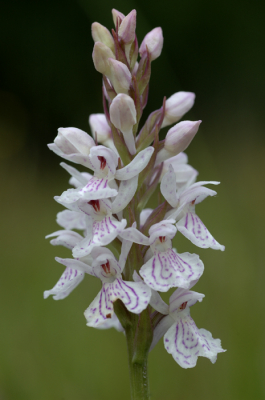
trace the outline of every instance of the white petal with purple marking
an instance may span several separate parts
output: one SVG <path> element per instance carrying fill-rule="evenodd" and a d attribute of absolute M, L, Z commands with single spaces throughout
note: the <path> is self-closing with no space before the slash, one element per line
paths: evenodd
<path fill-rule="evenodd" d="M 207 248 L 218 249 L 224 251 L 225 247 L 217 242 L 210 233 L 198 216 L 195 213 L 189 212 L 179 221 L 178 221 L 176 225 L 178 230 L 195 245 L 202 248 Z"/>
<path fill-rule="evenodd" d="M 197 301 L 201 302 L 205 296 L 205 295 L 200 293 L 188 290 L 184 288 L 178 288 L 178 289 L 174 291 L 169 300 L 169 312 L 172 317 L 176 319 L 178 317 L 180 310 L 181 305 L 185 303 L 187 303 L 185 307 L 189 307 L 193 306 Z"/>
<path fill-rule="evenodd" d="M 166 349 L 173 357 L 176 362 L 183 368 L 191 368 L 196 365 L 198 356 L 208 357 L 213 364 L 216 360 L 218 352 L 225 352 L 222 348 L 220 339 L 213 339 L 212 334 L 204 329 L 198 329 L 193 320 L 188 314 L 182 318 L 179 317 L 177 322 L 169 328 L 164 337 L 164 344 Z"/>
<path fill-rule="evenodd" d="M 102 178 L 92 177 L 87 184 L 83 188 L 79 189 L 69 189 L 61 194 L 57 199 L 58 202 L 69 204 L 69 203 L 73 203 L 81 199 L 87 200 L 87 201 L 91 200 L 95 200 L 107 198 L 116 196 L 119 193 L 115 189 L 111 189 L 108 185 L 108 178 Z"/>
<path fill-rule="evenodd" d="M 147 148 L 139 152 L 129 164 L 123 168 L 116 171 L 115 178 L 119 180 L 127 180 L 132 178 L 137 175 L 147 166 L 154 151 L 154 147 L 147 147 Z"/>
<path fill-rule="evenodd" d="M 176 175 L 171 164 L 170 163 L 168 170 L 162 179 L 160 187 L 161 192 L 164 197 L 169 204 L 174 208 L 178 205 L 179 199 L 176 192 L 177 188 L 176 183 Z"/>
<path fill-rule="evenodd" d="M 146 284 L 153 289 L 163 292 L 169 291 L 168 290 L 173 287 L 178 287 L 189 288 L 190 282 L 198 278 L 202 275 L 204 268 L 203 263 L 196 254 L 185 253 L 181 254 L 177 254 L 174 250 L 169 248 L 164 252 L 158 252 L 145 264 L 140 268 L 140 274 L 143 278 Z"/>
<path fill-rule="evenodd" d="M 203 201 L 205 198 L 209 196 L 213 196 L 217 194 L 217 192 L 206 187 L 202 186 L 198 186 L 194 187 L 191 187 L 187 189 L 181 194 L 180 199 L 180 204 L 182 205 L 183 203 L 187 204 L 192 202 L 192 204 L 197 204 Z"/>
<path fill-rule="evenodd" d="M 112 300 L 111 302 L 110 298 L 111 284 L 109 283 L 104 283 L 101 290 L 93 301 L 90 305 L 86 310 L 84 314 L 87 321 L 87 325 L 93 327 L 97 327 L 112 317 L 114 313 Z"/>
<path fill-rule="evenodd" d="M 124 281 L 121 279 L 116 279 L 113 291 L 113 301 L 119 298 L 130 312 L 137 314 L 141 313 L 144 309 L 148 306 L 151 295 L 151 291 L 149 287 L 143 282 L 134 282 Z"/>
<path fill-rule="evenodd" d="M 73 250 L 73 257 L 78 258 L 82 257 L 90 253 L 94 247 L 99 246 L 104 246 L 108 244 L 118 236 L 124 229 L 127 223 L 127 222 L 124 218 L 122 221 L 118 221 L 111 216 L 107 216 L 101 221 L 95 221 L 93 224 L 93 228 L 92 237 L 88 237 L 83 240 L 77 244 Z"/>
<path fill-rule="evenodd" d="M 115 189 L 111 189 L 108 185 L 108 179 L 106 178 L 100 178 L 94 177 L 89 180 L 89 181 L 86 186 L 81 189 L 80 192 L 80 197 L 81 197 L 87 200 L 95 200 L 112 197 L 116 196 L 118 193 Z"/>
<path fill-rule="evenodd" d="M 53 288 L 44 292 L 44 298 L 45 300 L 48 296 L 53 295 L 53 300 L 58 300 L 63 299 L 68 296 L 83 279 L 85 274 L 84 272 L 76 269 L 73 269 L 69 267 L 68 266 L 62 275 L 59 280 Z"/>
<path fill-rule="evenodd" d="M 139 314 L 144 309 L 147 307 L 151 296 L 151 290 L 142 282 L 126 282 L 119 278 L 110 283 L 104 283 L 100 292 L 85 312 L 85 318 L 86 316 L 88 326 L 96 327 L 113 316 L 114 312 L 113 307 L 113 302 L 119 299 L 123 302 L 127 309 L 133 313 Z"/>

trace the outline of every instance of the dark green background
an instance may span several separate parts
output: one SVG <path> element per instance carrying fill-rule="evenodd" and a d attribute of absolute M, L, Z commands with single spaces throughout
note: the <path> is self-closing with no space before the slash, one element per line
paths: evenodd
<path fill-rule="evenodd" d="M 1 215 L 1 240 L 0 319 L 1 323 L 0 366 L 0 400 L 122 400 L 130 398 L 125 341 L 123 335 L 114 331 L 99 331 L 86 327 L 83 313 L 98 292 L 101 284 L 90 276 L 64 301 L 43 300 L 42 292 L 55 284 L 64 268 L 53 260 L 55 256 L 69 257 L 67 249 L 51 247 L 43 236 L 58 229 L 55 222 L 56 213 L 62 209 L 52 199 L 68 187 L 68 176 L 59 166 L 60 159 L 49 151 L 46 144 L 53 141 L 58 127 L 74 126 L 88 131 L 88 114 L 102 112 L 101 93 L 101 75 L 94 70 L 91 54 L 93 47 L 90 31 L 91 22 L 97 21 L 112 29 L 111 8 L 115 7 L 126 14 L 135 7 L 138 13 L 137 35 L 140 43 L 146 33 L 158 25 L 163 28 L 165 43 L 161 57 L 153 62 L 149 104 L 143 119 L 153 110 L 160 107 L 164 95 L 169 96 L 179 90 L 194 91 L 197 97 L 194 108 L 187 115 L 187 119 L 203 121 L 198 133 L 187 151 L 189 161 L 200 173 L 199 180 L 220 180 L 222 184 L 217 189 L 218 195 L 197 206 L 197 212 L 216 239 L 227 247 L 225 252 L 198 249 L 177 233 L 176 244 L 179 252 L 189 251 L 199 253 L 205 265 L 205 273 L 194 289 L 207 295 L 203 302 L 190 309 L 197 326 L 210 330 L 215 338 L 220 338 L 227 352 L 219 355 L 215 366 L 207 359 L 200 358 L 196 367 L 190 370 L 182 370 L 166 352 L 161 341 L 150 355 L 150 383 L 152 400 L 198 399 L 237 400 L 261 399 L 265 397 L 264 302 L 264 252 L 265 194 L 264 190 L 265 120 L 264 111 L 265 69 L 264 47 L 265 31 L 264 17 L 265 5 L 264 1 L 223 1 L 189 0 L 184 2 L 158 1 L 149 2 L 131 1 L 21 1 L 1 2 L 0 23 L 0 72 L 1 80 L 0 103 Z"/>

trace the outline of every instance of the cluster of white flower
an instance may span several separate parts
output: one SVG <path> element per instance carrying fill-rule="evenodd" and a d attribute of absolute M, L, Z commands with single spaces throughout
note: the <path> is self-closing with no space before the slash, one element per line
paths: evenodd
<path fill-rule="evenodd" d="M 57 222 L 63 229 L 49 235 L 52 245 L 62 245 L 72 250 L 73 258 L 55 260 L 67 267 L 56 285 L 50 290 L 43 292 L 46 299 L 50 294 L 56 300 L 65 298 L 83 279 L 86 273 L 102 280 L 102 289 L 84 313 L 89 326 L 102 329 L 114 327 L 122 332 L 123 328 L 114 310 L 114 302 L 119 299 L 130 313 L 139 314 L 145 309 L 149 310 L 153 336 L 152 348 L 163 335 L 166 349 L 183 368 L 195 367 L 198 356 L 208 357 L 214 363 L 218 353 L 223 351 L 219 339 L 213 339 L 211 333 L 203 329 L 198 329 L 190 315 L 190 307 L 198 301 L 202 301 L 204 295 L 190 290 L 203 274 L 204 266 L 198 255 L 187 253 L 179 254 L 172 246 L 172 241 L 178 231 L 200 248 L 225 249 L 213 237 L 195 212 L 195 206 L 208 196 L 214 196 L 216 192 L 204 186 L 220 182 L 195 182 L 198 172 L 187 163 L 187 156 L 183 153 L 197 132 L 201 121 L 183 121 L 176 124 L 193 105 L 195 94 L 188 92 L 178 92 L 163 102 L 162 107 L 150 115 L 138 134 L 138 125 L 147 101 L 152 61 L 160 55 L 163 44 L 162 28 L 156 28 L 146 35 L 139 49 L 135 33 L 136 21 L 136 10 L 132 11 L 126 16 L 116 10 L 112 10 L 115 29 L 111 32 L 99 23 L 92 23 L 92 34 L 94 41 L 93 59 L 95 67 L 103 76 L 103 96 L 104 114 L 91 114 L 89 120 L 93 137 L 77 128 L 59 128 L 57 136 L 49 148 L 64 159 L 88 168 L 90 172 L 81 172 L 65 163 L 60 164 L 71 176 L 70 183 L 73 187 L 54 199 L 67 209 L 57 214 Z M 144 208 L 160 184 L 160 204 L 154 209 Z M 170 298 L 169 307 L 157 292 L 165 292 L 172 288 L 177 288 Z M 159 140 L 160 128 L 175 124 L 166 134 L 165 140 Z M 129 262 L 133 247 L 138 256 L 138 262 Z"/>

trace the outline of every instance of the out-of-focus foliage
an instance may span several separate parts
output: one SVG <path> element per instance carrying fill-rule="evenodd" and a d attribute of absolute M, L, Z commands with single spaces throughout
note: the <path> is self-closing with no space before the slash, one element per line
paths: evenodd
<path fill-rule="evenodd" d="M 207 0 L 182 2 L 156 1 L 152 3 L 131 1 L 85 1 L 6 1 L 0 12 L 0 67 L 1 81 L 0 102 L 1 216 L 2 260 L 0 299 L 1 340 L 0 351 L 0 398 L 4 400 L 84 400 L 124 399 L 129 397 L 126 347 L 123 335 L 114 331 L 99 331 L 86 327 L 83 312 L 98 292 L 99 283 L 90 276 L 64 301 L 43 300 L 42 292 L 53 287 L 63 268 L 53 260 L 55 256 L 70 256 L 70 251 L 50 246 L 43 236 L 57 229 L 54 216 L 62 208 L 51 199 L 67 187 L 68 175 L 58 167 L 60 160 L 45 147 L 55 137 L 58 126 L 74 126 L 89 131 L 87 120 L 89 114 L 102 111 L 100 74 L 94 70 L 91 56 L 93 45 L 89 27 L 94 20 L 112 28 L 111 8 L 117 8 L 126 14 L 135 7 L 138 13 L 137 33 L 140 39 L 155 26 L 162 26 L 165 40 L 162 56 L 153 63 L 149 104 L 145 115 L 160 106 L 164 95 L 169 96 L 177 90 L 195 91 L 197 98 L 193 109 L 186 119 L 203 119 L 203 124 L 187 152 L 190 164 L 200 171 L 200 180 L 221 180 L 217 197 L 197 206 L 197 212 L 218 241 L 226 245 L 226 252 L 199 250 L 179 235 L 175 243 L 178 250 L 199 253 L 205 265 L 205 272 L 195 290 L 206 294 L 204 301 L 192 308 L 192 315 L 199 328 L 203 327 L 222 339 L 223 347 L 228 349 L 227 353 L 219 355 L 215 366 L 205 359 L 199 359 L 197 367 L 191 370 L 182 370 L 165 351 L 162 342 L 150 354 L 150 384 L 153 400 L 174 400 L 179 398 L 205 400 L 262 399 L 265 395 L 265 355 L 263 342 L 265 301 L 262 288 L 265 277 L 263 238 L 265 192 L 264 185 L 265 156 L 263 97 L 265 82 L 264 38 L 265 34 L 264 15 L 265 3 L 234 0 L 218 3 Z"/>

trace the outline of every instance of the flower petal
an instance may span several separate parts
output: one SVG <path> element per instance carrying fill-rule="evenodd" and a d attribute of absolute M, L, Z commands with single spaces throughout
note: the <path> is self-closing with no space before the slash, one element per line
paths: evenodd
<path fill-rule="evenodd" d="M 93 166 L 94 171 L 99 172 L 101 172 L 101 165 L 100 161 L 98 157 L 103 157 L 106 161 L 106 166 L 104 169 L 107 167 L 109 172 L 108 173 L 108 177 L 110 177 L 114 175 L 115 174 L 118 163 L 118 157 L 116 153 L 112 150 L 101 145 L 97 145 L 99 146 L 92 147 L 90 151 L 90 160 Z"/>
<path fill-rule="evenodd" d="M 66 154 L 61 151 L 55 143 L 50 143 L 52 144 L 48 144 L 49 149 L 61 157 L 71 162 L 83 165 L 90 169 L 91 169 L 91 163 L 89 157 L 89 155 L 86 155 L 79 153 Z"/>
<path fill-rule="evenodd" d="M 118 318 L 115 313 L 114 313 L 111 318 L 106 319 L 104 322 L 97 326 L 95 328 L 103 330 L 106 329 L 114 328 L 119 332 L 123 332 L 124 330 Z"/>
<path fill-rule="evenodd" d="M 125 229 L 120 235 L 123 239 L 127 240 L 143 245 L 149 245 L 149 239 L 143 234 L 140 231 L 133 227 L 132 227 Z"/>
<path fill-rule="evenodd" d="M 99 326 L 108 319 L 112 318 L 114 314 L 113 306 L 113 302 L 119 299 L 123 302 L 127 309 L 132 312 L 138 314 L 148 306 L 151 294 L 151 290 L 142 282 L 126 282 L 121 279 L 117 279 L 110 283 L 104 283 L 100 292 L 85 312 L 85 318 L 86 316 L 88 326 L 97 327 Z"/>
<path fill-rule="evenodd" d="M 120 299 L 124 304 L 129 311 L 136 314 L 140 313 L 148 306 L 151 295 L 151 291 L 149 287 L 143 282 L 134 282 L 124 281 L 121 279 L 116 279 L 113 283 L 113 290 L 111 296 L 112 300 Z"/>
<path fill-rule="evenodd" d="M 140 214 L 140 225 L 143 226 L 153 211 L 153 209 L 149 208 L 142 210 Z"/>
<path fill-rule="evenodd" d="M 183 192 L 180 197 L 180 203 L 181 205 L 185 203 L 186 204 L 191 203 L 195 205 L 201 202 L 207 197 L 216 195 L 218 193 L 215 191 L 210 189 L 203 186 L 198 186 L 194 187 L 192 184 L 193 187 L 190 187 Z"/>
<path fill-rule="evenodd" d="M 53 300 L 58 300 L 63 299 L 68 296 L 83 279 L 85 275 L 83 271 L 67 267 L 62 275 L 59 280 L 53 288 L 44 292 L 44 299 L 45 299 L 51 295 L 53 295 Z"/>
<path fill-rule="evenodd" d="M 71 258 L 68 258 L 64 259 L 59 257 L 55 257 L 55 260 L 59 263 L 66 266 L 68 268 L 73 269 L 77 269 L 77 270 L 94 276 L 94 274 L 92 266 L 89 264 L 92 264 L 92 257 L 87 257 L 86 262 L 83 261 L 86 259 L 79 260 Z"/>
<path fill-rule="evenodd" d="M 112 318 L 114 313 L 112 300 L 111 302 L 110 298 L 110 294 L 112 286 L 112 283 L 104 283 L 101 290 L 93 301 L 90 305 L 86 310 L 84 314 L 87 321 L 87 325 L 93 327 L 98 327 L 108 319 Z"/>
<path fill-rule="evenodd" d="M 127 180 L 132 178 L 137 175 L 147 166 L 154 151 L 154 147 L 147 147 L 147 148 L 139 152 L 129 164 L 123 168 L 116 171 L 115 178 L 119 180 Z"/>
<path fill-rule="evenodd" d="M 180 311 L 180 307 L 183 303 L 187 303 L 185 307 L 190 307 L 194 305 L 197 301 L 201 302 L 205 296 L 205 295 L 200 293 L 188 290 L 184 288 L 178 288 L 178 289 L 174 291 L 169 300 L 169 312 L 172 316 L 173 317 L 178 318 L 179 313 Z M 190 287 L 193 286 L 192 284 Z"/>
<path fill-rule="evenodd" d="M 49 237 L 57 236 L 57 239 L 53 239 L 49 242 L 53 245 L 61 245 L 69 249 L 73 249 L 76 245 L 79 242 L 83 240 L 83 237 L 76 232 L 69 230 L 60 230 L 46 236 L 46 238 L 51 238 Z"/>
<path fill-rule="evenodd" d="M 151 291 L 152 295 L 151 294 L 150 304 L 154 309 L 162 314 L 163 314 L 167 315 L 169 312 L 169 307 L 162 299 L 158 292 L 152 289 Z"/>
<path fill-rule="evenodd" d="M 168 171 L 167 171 L 162 180 L 160 187 L 161 192 L 164 197 L 170 205 L 174 208 L 178 205 L 179 198 L 178 197 L 176 191 L 177 190 L 176 183 L 176 176 L 172 166 L 173 165 L 169 165 Z"/>
<path fill-rule="evenodd" d="M 168 290 L 173 287 L 178 287 L 189 288 L 190 282 L 198 278 L 202 275 L 204 268 L 203 263 L 196 254 L 184 253 L 179 255 L 173 250 L 169 248 L 164 252 L 159 252 L 140 268 L 140 274 L 143 278 L 146 284 L 153 289 L 163 292 L 169 291 Z"/>
<path fill-rule="evenodd" d="M 138 175 L 128 180 L 122 181 L 121 181 L 118 193 L 112 204 L 112 213 L 116 213 L 119 212 L 125 208 L 129 203 L 132 199 L 137 189 L 138 181 Z"/>
<path fill-rule="evenodd" d="M 216 360 L 218 352 L 225 352 L 222 348 L 220 339 L 213 339 L 212 334 L 204 329 L 198 329 L 193 320 L 190 316 L 185 316 L 183 319 L 179 318 L 177 322 L 169 328 L 164 337 L 164 344 L 166 349 L 173 357 L 176 362 L 183 368 L 191 368 L 196 365 L 198 356 L 208 357 L 213 364 Z"/>
<path fill-rule="evenodd" d="M 217 242 L 210 233 L 198 216 L 195 213 L 189 212 L 179 221 L 178 221 L 176 225 L 179 231 L 194 244 L 199 247 L 203 248 L 207 248 L 218 249 L 224 251 L 225 247 Z"/>
<path fill-rule="evenodd" d="M 86 221 L 85 217 L 81 212 L 77 212 L 68 210 L 64 210 L 64 211 L 58 213 L 56 221 L 59 225 L 68 230 L 74 229 L 78 229 L 83 230 L 86 228 Z"/>
<path fill-rule="evenodd" d="M 79 189 L 69 189 L 61 194 L 57 199 L 58 202 L 68 204 L 76 202 L 80 199 L 91 200 L 95 200 L 107 198 L 116 196 L 119 193 L 115 189 L 111 189 L 108 185 L 108 178 L 98 178 L 94 176 L 89 181 L 83 188 Z"/>
<path fill-rule="evenodd" d="M 127 259 L 129 253 L 132 246 L 133 242 L 124 239 L 123 238 L 122 243 L 121 251 L 119 259 L 119 264 L 121 268 L 121 272 L 122 272 L 125 266 Z"/>
<path fill-rule="evenodd" d="M 166 315 L 159 323 L 155 328 L 153 334 L 153 338 L 152 343 L 149 350 L 150 351 L 153 349 L 158 342 L 175 322 L 173 318 L 169 315 Z"/>
<path fill-rule="evenodd" d="M 87 173 L 81 173 L 75 168 L 63 162 L 61 162 L 60 165 L 61 166 L 74 178 L 79 182 L 79 187 L 82 186 L 86 185 L 88 181 L 87 177 L 90 176 L 91 179 L 92 175 Z"/>
<path fill-rule="evenodd" d="M 118 221 L 112 217 L 108 216 L 101 221 L 95 221 L 93 224 L 93 237 L 88 237 L 83 240 L 77 244 L 73 250 L 73 255 L 76 259 L 84 256 L 90 253 L 94 247 L 99 246 L 104 246 L 108 244 L 118 236 L 124 229 L 127 223 L 127 222 L 124 218 L 122 221 Z"/>

